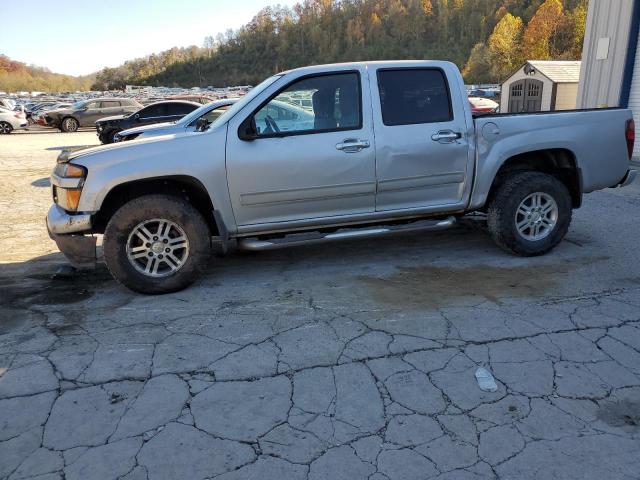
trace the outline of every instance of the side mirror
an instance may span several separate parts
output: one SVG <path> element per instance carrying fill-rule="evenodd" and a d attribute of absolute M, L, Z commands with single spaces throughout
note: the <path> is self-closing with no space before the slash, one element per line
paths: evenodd
<path fill-rule="evenodd" d="M 141 114 L 137 113 L 134 115 L 134 119 L 139 121 L 140 119 L 140 115 Z"/>
<path fill-rule="evenodd" d="M 252 141 L 258 138 L 258 133 L 256 125 L 254 116 L 252 115 L 243 121 L 240 126 L 238 130 L 238 136 L 241 140 L 246 141 Z"/>

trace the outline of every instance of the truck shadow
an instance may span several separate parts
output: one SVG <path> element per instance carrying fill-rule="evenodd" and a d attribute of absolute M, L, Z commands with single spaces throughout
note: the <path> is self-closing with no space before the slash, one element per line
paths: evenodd
<path fill-rule="evenodd" d="M 213 256 L 202 278 L 176 298 L 189 297 L 201 303 L 194 308 L 217 308 L 209 303 L 232 302 L 243 296 L 244 292 L 259 292 L 259 297 L 279 296 L 283 291 L 303 290 L 321 296 L 324 302 L 343 304 L 354 296 L 363 302 L 393 309 L 434 309 L 469 297 L 500 304 L 503 297 L 543 297 L 553 294 L 560 280 L 576 268 L 607 259 L 566 241 L 554 253 L 535 259 L 515 257 L 498 250 L 478 222 L 466 222 L 450 230 L 440 232 L 403 234 L 367 240 L 356 240 L 262 252 L 233 251 L 222 257 Z M 63 268 L 69 264 L 61 253 L 53 253 L 21 262 L 0 265 L 0 318 L 8 318 L 7 312 L 51 308 L 82 310 L 89 305 L 117 306 L 142 296 L 128 290 L 115 282 L 102 262 L 94 270 L 73 271 Z M 343 297 L 332 295 L 339 291 L 346 292 Z M 215 292 L 214 298 L 206 292 Z"/>
<path fill-rule="evenodd" d="M 49 187 L 51 186 L 50 179 L 49 177 L 43 177 L 38 179 L 31 182 L 31 185 L 35 187 Z"/>

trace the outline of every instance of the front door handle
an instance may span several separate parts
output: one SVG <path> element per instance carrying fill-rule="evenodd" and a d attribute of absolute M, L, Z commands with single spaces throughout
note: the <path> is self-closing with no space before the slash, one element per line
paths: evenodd
<path fill-rule="evenodd" d="M 346 153 L 355 153 L 360 151 L 365 148 L 369 148 L 370 144 L 368 140 L 350 139 L 345 139 L 343 142 L 336 144 L 336 149 L 343 151 Z"/>
<path fill-rule="evenodd" d="M 462 134 L 459 132 L 454 132 L 451 130 L 442 130 L 433 134 L 431 137 L 432 140 L 442 143 L 450 143 L 454 142 L 462 137 Z"/>

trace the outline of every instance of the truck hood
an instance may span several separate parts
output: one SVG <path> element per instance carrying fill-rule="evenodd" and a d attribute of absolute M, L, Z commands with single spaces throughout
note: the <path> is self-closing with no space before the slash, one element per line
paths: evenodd
<path fill-rule="evenodd" d="M 135 134 L 140 134 L 144 132 L 155 131 L 159 131 L 170 130 L 174 133 L 179 131 L 179 129 L 176 129 L 177 125 L 175 122 L 164 122 L 162 123 L 152 124 L 148 125 L 130 128 L 119 132 L 120 136 L 125 136 Z"/>
<path fill-rule="evenodd" d="M 74 147 L 68 148 L 62 151 L 57 158 L 57 163 L 67 163 L 75 159 L 113 150 L 124 150 L 134 145 L 139 145 L 143 143 L 153 143 L 170 141 L 179 135 L 168 134 L 166 135 L 156 136 L 128 142 L 120 142 L 91 147 Z M 124 155 L 127 153 L 123 152 L 121 153 Z"/>

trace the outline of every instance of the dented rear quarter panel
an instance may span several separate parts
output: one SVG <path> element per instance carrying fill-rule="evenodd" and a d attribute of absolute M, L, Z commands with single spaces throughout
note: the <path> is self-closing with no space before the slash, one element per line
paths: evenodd
<path fill-rule="evenodd" d="M 474 180 L 474 186 L 469 208 L 471 210 L 481 207 L 485 202 L 496 174 L 501 166 L 510 158 L 519 154 L 548 149 L 566 149 L 572 153 L 580 170 L 582 191 L 586 193 L 616 185 L 629 169 L 629 161 L 625 133 L 626 121 L 632 118 L 632 111 L 624 109 L 601 109 L 525 114 L 511 114 L 482 116 L 475 118 L 477 145 L 476 174 Z"/>

